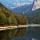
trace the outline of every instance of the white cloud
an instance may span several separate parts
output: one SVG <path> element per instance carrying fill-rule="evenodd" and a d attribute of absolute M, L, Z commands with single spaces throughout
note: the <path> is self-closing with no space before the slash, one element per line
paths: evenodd
<path fill-rule="evenodd" d="M 1 2 L 8 7 L 12 8 L 22 6 L 26 4 L 30 4 L 34 1 L 32 0 L 0 0 L 0 2 Z M 21 5 L 20 3 L 21 1 Z"/>

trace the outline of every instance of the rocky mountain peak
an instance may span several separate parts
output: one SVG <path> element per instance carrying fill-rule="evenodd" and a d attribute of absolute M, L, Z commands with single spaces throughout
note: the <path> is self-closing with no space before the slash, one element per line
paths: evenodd
<path fill-rule="evenodd" d="M 40 8 L 40 0 L 36 0 L 34 3 L 33 10 L 38 9 Z"/>

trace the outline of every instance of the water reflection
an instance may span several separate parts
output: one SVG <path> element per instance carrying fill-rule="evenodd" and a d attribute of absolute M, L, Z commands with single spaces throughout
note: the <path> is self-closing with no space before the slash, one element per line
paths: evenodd
<path fill-rule="evenodd" d="M 32 38 L 32 40 L 38 40 L 33 38 Z"/>
<path fill-rule="evenodd" d="M 40 27 L 33 27 L 32 30 L 32 37 L 37 40 L 40 40 Z"/>
<path fill-rule="evenodd" d="M 19 28 L 11 30 L 7 30 L 3 31 L 0 32 L 0 40 L 32 40 L 32 32 L 30 27 L 28 28 Z"/>
<path fill-rule="evenodd" d="M 11 40 L 14 40 L 12 39 L 17 40 L 32 40 L 32 32 L 31 27 L 28 27 L 28 31 L 26 27 L 25 33 L 23 30 L 24 34 L 23 36 L 19 35 L 21 36 L 12 37 Z M 22 34 L 22 33 L 21 32 L 21 34 Z"/>
<path fill-rule="evenodd" d="M 25 28 L 27 27 L 23 28 L 19 28 L 10 30 L 0 31 L 0 40 L 40 40 L 40 27 L 34 27 L 28 26 L 30 27 Z"/>

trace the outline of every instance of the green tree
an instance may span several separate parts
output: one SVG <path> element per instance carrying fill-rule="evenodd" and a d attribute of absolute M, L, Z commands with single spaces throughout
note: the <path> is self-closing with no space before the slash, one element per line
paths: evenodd
<path fill-rule="evenodd" d="M 7 20 L 6 22 L 6 18 L 5 14 L 1 13 L 0 14 L 0 25 L 2 25 L 6 24 Z"/>
<path fill-rule="evenodd" d="M 33 17 L 33 23 L 38 24 L 40 24 L 40 13 L 36 13 Z"/>
<path fill-rule="evenodd" d="M 18 25 L 24 25 L 28 23 L 27 17 L 20 15 L 16 17 Z"/>
<path fill-rule="evenodd" d="M 7 21 L 9 25 L 17 25 L 17 21 L 15 17 L 13 16 L 15 15 L 11 15 L 11 16 L 7 18 Z"/>

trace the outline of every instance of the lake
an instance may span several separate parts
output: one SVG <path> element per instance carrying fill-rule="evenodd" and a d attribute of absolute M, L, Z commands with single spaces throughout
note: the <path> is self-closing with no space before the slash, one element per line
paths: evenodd
<path fill-rule="evenodd" d="M 33 27 L 32 30 L 32 38 L 35 40 L 40 40 L 40 27 Z"/>
<path fill-rule="evenodd" d="M 40 27 L 34 27 L 28 26 L 30 27 L 20 28 L 8 30 L 0 31 L 0 40 L 40 40 Z"/>
<path fill-rule="evenodd" d="M 10 40 L 32 40 L 32 31 L 31 27 L 28 27 L 28 31 L 26 27 L 25 32 L 23 30 L 24 34 L 25 35 L 21 36 L 22 35 L 14 37 Z M 21 34 L 22 34 L 22 33 L 21 32 Z"/>

